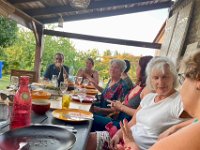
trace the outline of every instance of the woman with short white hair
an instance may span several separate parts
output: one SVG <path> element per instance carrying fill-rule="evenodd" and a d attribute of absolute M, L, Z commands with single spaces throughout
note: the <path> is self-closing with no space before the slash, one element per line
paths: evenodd
<path fill-rule="evenodd" d="M 180 77 L 180 82 L 182 85 L 180 91 L 184 107 L 184 110 L 188 112 L 191 116 L 195 118 L 194 122 L 189 125 L 188 126 L 165 138 L 156 143 L 151 149 L 152 150 L 167 150 L 171 149 L 176 150 L 199 150 L 200 148 L 200 141 L 199 143 L 200 135 L 200 121 L 199 123 L 200 117 L 200 58 L 200 50 L 197 51 L 197 52 L 193 54 L 188 56 L 183 62 L 183 72 L 181 72 Z"/>
<path fill-rule="evenodd" d="M 109 103 L 106 101 L 107 99 L 112 100 L 122 100 L 124 97 L 128 92 L 127 85 L 125 81 L 121 79 L 121 74 L 126 68 L 126 64 L 123 60 L 117 59 L 112 59 L 110 62 L 109 66 L 109 70 L 110 78 L 105 88 L 104 89 L 95 83 L 92 79 L 90 80 L 93 84 L 101 93 L 101 102 L 98 106 L 93 106 L 92 109 L 93 112 L 96 113 L 103 115 L 106 115 L 114 111 L 106 105 Z"/>
<path fill-rule="evenodd" d="M 174 65 L 171 60 L 165 57 L 156 57 L 151 60 L 148 64 L 146 71 L 147 75 L 147 80 L 146 85 L 156 93 L 151 93 L 146 95 L 142 100 L 136 112 L 136 113 L 128 124 L 129 127 L 131 127 L 131 132 L 126 134 L 131 134 L 132 139 L 131 146 L 126 140 L 124 147 L 122 145 L 118 145 L 123 138 L 122 128 L 124 132 L 124 128 L 121 123 L 121 129 L 114 136 L 111 140 L 110 145 L 110 149 L 129 147 L 129 149 L 139 149 L 144 150 L 150 148 L 157 140 L 160 133 L 161 133 L 173 125 L 177 124 L 184 121 L 186 119 L 182 119 L 183 115 L 183 106 L 180 97 L 179 93 L 175 90 L 177 83 L 177 73 Z"/>

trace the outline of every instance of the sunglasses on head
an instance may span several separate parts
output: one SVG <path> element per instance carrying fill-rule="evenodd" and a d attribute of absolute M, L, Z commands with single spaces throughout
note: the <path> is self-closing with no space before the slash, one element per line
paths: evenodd
<path fill-rule="evenodd" d="M 9 95 L 2 93 L 0 93 L 0 96 L 2 100 L 6 100 L 7 98 L 11 101 L 13 101 L 14 97 L 14 95 Z"/>

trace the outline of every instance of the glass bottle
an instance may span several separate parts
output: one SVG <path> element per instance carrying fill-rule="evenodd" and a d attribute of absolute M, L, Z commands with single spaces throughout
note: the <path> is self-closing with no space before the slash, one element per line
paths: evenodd
<path fill-rule="evenodd" d="M 63 67 L 62 65 L 61 70 L 58 76 L 58 87 L 60 87 L 60 82 L 64 82 L 64 78 L 63 74 L 64 72 Z"/>
<path fill-rule="evenodd" d="M 21 76 L 19 82 L 19 88 L 16 93 L 14 97 L 13 109 L 12 113 L 11 120 L 10 128 L 12 129 L 19 128 L 23 127 L 28 126 L 31 124 L 31 109 L 32 101 L 29 88 L 28 86 L 29 82 L 29 77 L 27 76 Z"/>

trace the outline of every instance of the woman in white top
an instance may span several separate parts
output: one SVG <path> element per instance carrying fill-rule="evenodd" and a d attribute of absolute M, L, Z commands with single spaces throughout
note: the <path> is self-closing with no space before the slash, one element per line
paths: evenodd
<path fill-rule="evenodd" d="M 146 85 L 150 90 L 155 91 L 155 93 L 151 93 L 145 96 L 141 102 L 139 107 L 136 112 L 136 114 L 128 124 L 129 128 L 131 126 L 132 140 L 130 148 L 135 149 L 139 149 L 144 150 L 150 148 L 156 141 L 160 133 L 167 129 L 173 125 L 185 120 L 180 118 L 183 117 L 183 107 L 181 102 L 179 93 L 175 89 L 177 82 L 177 73 L 174 65 L 168 58 L 164 57 L 156 57 L 151 60 L 148 65 L 146 69 L 147 77 Z M 123 138 L 122 130 L 123 126 L 113 137 L 110 142 L 110 149 L 114 149 L 118 147 L 122 147 L 125 149 L 123 146 L 118 145 Z M 128 141 L 124 141 L 127 143 L 124 145 L 129 147 Z"/>
<path fill-rule="evenodd" d="M 161 140 L 154 145 L 151 149 L 154 150 L 199 150 L 200 148 L 200 141 L 199 143 L 200 135 L 200 121 L 199 123 L 200 117 L 200 51 L 197 51 L 196 53 L 190 56 L 185 60 L 184 64 L 185 70 L 180 74 L 182 85 L 180 92 L 182 99 L 184 107 L 184 110 L 188 112 L 192 117 L 196 118 L 194 122 L 186 127 L 181 129 L 175 133 Z"/>

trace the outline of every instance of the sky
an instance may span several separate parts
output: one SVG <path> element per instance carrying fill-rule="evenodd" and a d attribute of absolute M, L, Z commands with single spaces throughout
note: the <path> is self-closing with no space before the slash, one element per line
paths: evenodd
<path fill-rule="evenodd" d="M 63 28 L 56 28 L 56 30 L 74 33 L 82 34 L 99 36 L 115 38 L 132 40 L 149 42 L 153 42 L 153 41 L 167 17 L 168 17 L 168 9 L 160 9 L 158 10 L 148 11 L 123 15 L 108 17 L 96 19 L 92 19 L 79 21 L 65 22 Z M 70 39 L 73 44 L 77 50 L 82 51 L 86 51 L 90 49 L 98 49 L 101 55 L 105 50 L 110 49 L 113 54 L 116 50 L 120 53 L 129 53 L 137 56 L 142 55 L 154 55 L 155 51 L 152 49 L 148 49 L 139 47 L 127 46 L 123 45 L 111 44 L 99 42 L 95 42 L 84 40 Z"/>

